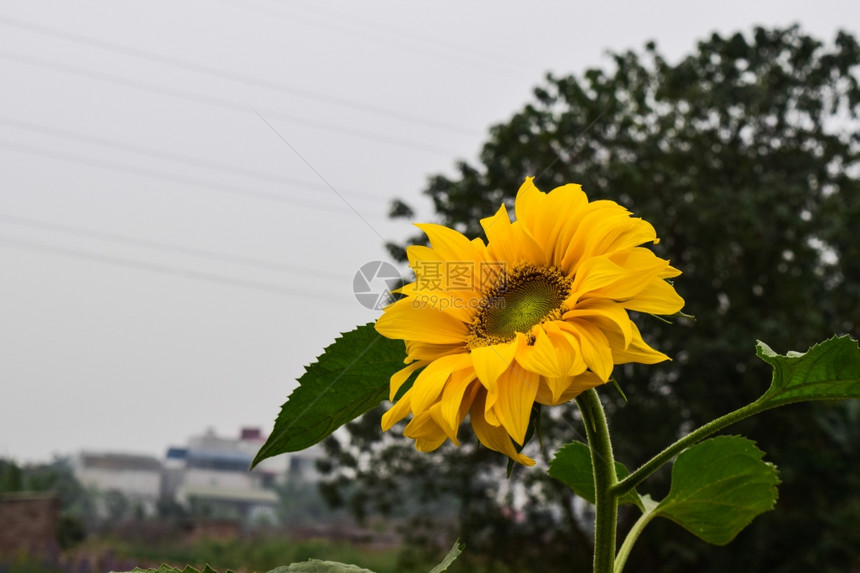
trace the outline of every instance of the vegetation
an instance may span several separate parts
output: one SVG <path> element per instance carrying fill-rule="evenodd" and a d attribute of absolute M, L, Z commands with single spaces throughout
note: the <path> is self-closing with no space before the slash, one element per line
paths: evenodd
<path fill-rule="evenodd" d="M 627 467 L 635 467 L 688 430 L 752 401 L 765 390 L 769 371 L 752 353 L 758 338 L 778 350 L 803 349 L 836 333 L 856 333 L 860 323 L 860 182 L 858 113 L 860 109 L 860 47 L 854 37 L 841 32 L 828 46 L 793 27 L 709 38 L 676 64 L 669 63 L 651 43 L 642 52 L 613 53 L 608 69 L 590 69 L 580 76 L 548 76 L 529 103 L 506 123 L 492 127 L 477 164 L 458 162 L 456 176 L 432 176 L 425 192 L 432 200 L 440 222 L 475 237 L 480 234 L 479 220 L 512 199 L 524 177 L 533 174 L 542 190 L 571 181 L 581 183 L 591 199 L 613 199 L 655 224 L 662 241 L 654 250 L 685 273 L 674 282 L 696 321 L 681 319 L 671 329 L 652 320 L 640 324 L 644 337 L 675 360 L 651 367 L 625 366 L 617 374 L 626 399 L 608 387 L 602 391 L 613 432 L 616 455 Z M 450 570 L 514 571 L 589 570 L 591 558 L 587 506 L 542 471 L 516 468 L 510 481 L 503 481 L 505 460 L 464 435 L 462 448 L 445 447 L 431 455 L 417 453 L 395 432 L 380 436 L 378 409 L 347 425 L 349 437 L 327 439 L 329 479 L 323 490 L 330 502 L 347 506 L 359 518 L 375 512 L 411 515 L 405 530 L 412 554 L 441 552 L 458 535 L 469 549 Z M 775 511 L 759 518 L 739 535 L 730 551 L 703 544 L 670 524 L 655 523 L 632 552 L 637 571 L 845 571 L 860 564 L 860 478 L 854 470 L 860 458 L 858 403 L 846 402 L 775 410 L 744 422 L 735 429 L 757 441 L 781 469 L 780 501 Z M 542 411 L 543 457 L 583 431 L 574 407 Z M 440 521 L 413 505 L 451 503 L 455 509 Z M 668 476 L 645 483 L 644 491 L 664 498 Z M 391 216 L 412 217 L 412 209 L 396 200 Z M 391 245 L 392 255 L 404 260 L 404 245 Z"/>

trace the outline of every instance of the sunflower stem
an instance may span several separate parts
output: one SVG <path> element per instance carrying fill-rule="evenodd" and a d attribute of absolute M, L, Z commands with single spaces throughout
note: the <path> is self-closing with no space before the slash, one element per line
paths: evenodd
<path fill-rule="evenodd" d="M 592 389 L 582 394 L 576 399 L 585 422 L 586 435 L 590 448 L 595 486 L 595 510 L 594 573 L 613 573 L 615 560 L 618 505 L 618 495 L 613 490 L 617 479 L 608 426 L 602 405 L 596 391 Z"/>
<path fill-rule="evenodd" d="M 759 400 L 714 420 L 700 427 L 672 444 L 656 455 L 622 480 L 613 485 L 613 493 L 620 497 L 638 485 L 663 465 L 672 459 L 685 449 L 695 444 L 713 434 L 737 422 L 776 406 Z"/>
<path fill-rule="evenodd" d="M 652 510 L 657 506 L 656 502 L 651 501 L 645 512 L 636 522 L 628 533 L 623 542 L 621 547 L 618 552 L 615 564 L 615 573 L 621 573 L 634 544 L 644 529 L 657 514 Z"/>

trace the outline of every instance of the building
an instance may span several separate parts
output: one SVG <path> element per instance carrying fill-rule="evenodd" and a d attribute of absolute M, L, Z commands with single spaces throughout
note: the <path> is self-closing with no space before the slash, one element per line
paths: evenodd
<path fill-rule="evenodd" d="M 152 456 L 123 453 L 102 453 L 84 452 L 72 459 L 72 470 L 77 480 L 85 487 L 98 493 L 97 511 L 101 517 L 121 517 L 117 513 L 133 512 L 144 516 L 156 514 L 158 503 L 162 495 L 162 480 L 163 466 L 161 461 Z M 122 501 L 122 506 L 118 505 L 116 501 Z"/>
<path fill-rule="evenodd" d="M 166 454 L 164 495 L 175 500 L 195 514 L 211 517 L 233 517 L 248 523 L 277 520 L 276 510 L 280 499 L 275 488 L 288 480 L 315 481 L 319 478 L 315 468 L 315 461 L 322 453 L 318 450 L 309 451 L 267 459 L 251 470 L 252 461 L 266 440 L 259 428 L 243 428 L 237 437 L 218 436 L 211 428 L 203 435 L 190 438 L 186 446 L 169 448 Z"/>
<path fill-rule="evenodd" d="M 58 494 L 41 492 L 18 492 L 12 493 L 0 494 L 0 557 L 19 557 L 26 554 L 51 554 L 57 550 L 57 541 L 60 501 Z"/>
<path fill-rule="evenodd" d="M 276 487 L 287 482 L 313 483 L 319 479 L 315 462 L 323 453 L 318 447 L 265 460 L 251 471 L 252 460 L 266 440 L 259 428 L 243 428 L 237 436 L 230 437 L 220 436 L 210 429 L 202 435 L 191 437 L 185 446 L 169 447 L 163 461 L 151 456 L 117 453 L 82 453 L 71 462 L 75 476 L 83 485 L 97 493 L 99 516 L 115 519 L 158 514 L 159 502 L 176 502 L 192 516 L 236 519 L 246 524 L 264 521 L 277 522 L 277 510 L 280 500 Z"/>

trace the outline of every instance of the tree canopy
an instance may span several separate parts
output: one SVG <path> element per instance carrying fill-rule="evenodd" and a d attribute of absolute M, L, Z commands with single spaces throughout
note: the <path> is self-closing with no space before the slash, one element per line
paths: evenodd
<path fill-rule="evenodd" d="M 508 121 L 491 128 L 477 163 L 458 162 L 455 175 L 431 176 L 426 189 L 440 222 L 473 237 L 482 235 L 478 222 L 512 200 L 523 179 L 531 174 L 543 191 L 570 182 L 580 183 L 591 199 L 613 199 L 654 224 L 662 240 L 654 250 L 684 272 L 674 283 L 695 319 L 664 324 L 651 317 L 639 317 L 643 337 L 674 360 L 657 366 L 625 366 L 615 372 L 628 401 L 610 388 L 604 388 L 618 459 L 633 467 L 685 431 L 756 398 L 768 386 L 768 369 L 753 355 L 757 338 L 782 351 L 803 349 L 834 334 L 856 334 L 860 323 L 860 123 L 860 47 L 854 37 L 841 31 L 830 44 L 814 39 L 795 26 L 724 37 L 714 34 L 677 63 L 669 63 L 651 42 L 643 50 L 611 54 L 609 65 L 577 75 L 547 76 L 530 101 Z M 489 569 L 496 558 L 513 571 L 550 570 L 588 562 L 588 529 L 577 516 L 583 507 L 538 470 L 517 471 L 506 485 L 508 504 L 495 485 L 503 458 L 468 443 L 461 449 L 446 446 L 434 454 L 417 454 L 395 434 L 380 438 L 377 412 L 351 425 L 348 443 L 329 439 L 331 480 L 325 489 L 332 499 L 348 500 L 358 514 L 373 506 L 387 511 L 432 499 L 446 499 L 453 509 L 447 514 L 471 553 L 484 554 Z M 860 564 L 860 430 L 857 403 L 782 408 L 745 422 L 742 431 L 759 442 L 780 469 L 783 482 L 776 511 L 757 519 L 728 549 L 708 546 L 669 526 L 655 525 L 633 551 L 638 571 L 723 571 L 730 567 L 750 571 L 844 571 Z M 571 439 L 579 421 L 572 405 L 544 410 L 544 453 Z M 391 216 L 412 217 L 410 206 L 395 200 Z M 665 493 L 659 476 L 642 487 Z M 405 245 L 390 244 L 389 250 L 402 261 Z"/>

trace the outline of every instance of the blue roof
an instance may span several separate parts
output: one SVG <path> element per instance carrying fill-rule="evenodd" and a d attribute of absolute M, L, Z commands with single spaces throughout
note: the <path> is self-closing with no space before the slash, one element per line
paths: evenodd
<path fill-rule="evenodd" d="M 253 458 L 250 454 L 242 452 L 228 452 L 208 450 L 190 449 L 186 451 L 188 460 L 204 460 L 220 462 L 233 462 L 250 463 Z"/>
<path fill-rule="evenodd" d="M 188 448 L 169 447 L 166 455 L 167 459 L 186 459 L 188 452 Z"/>

